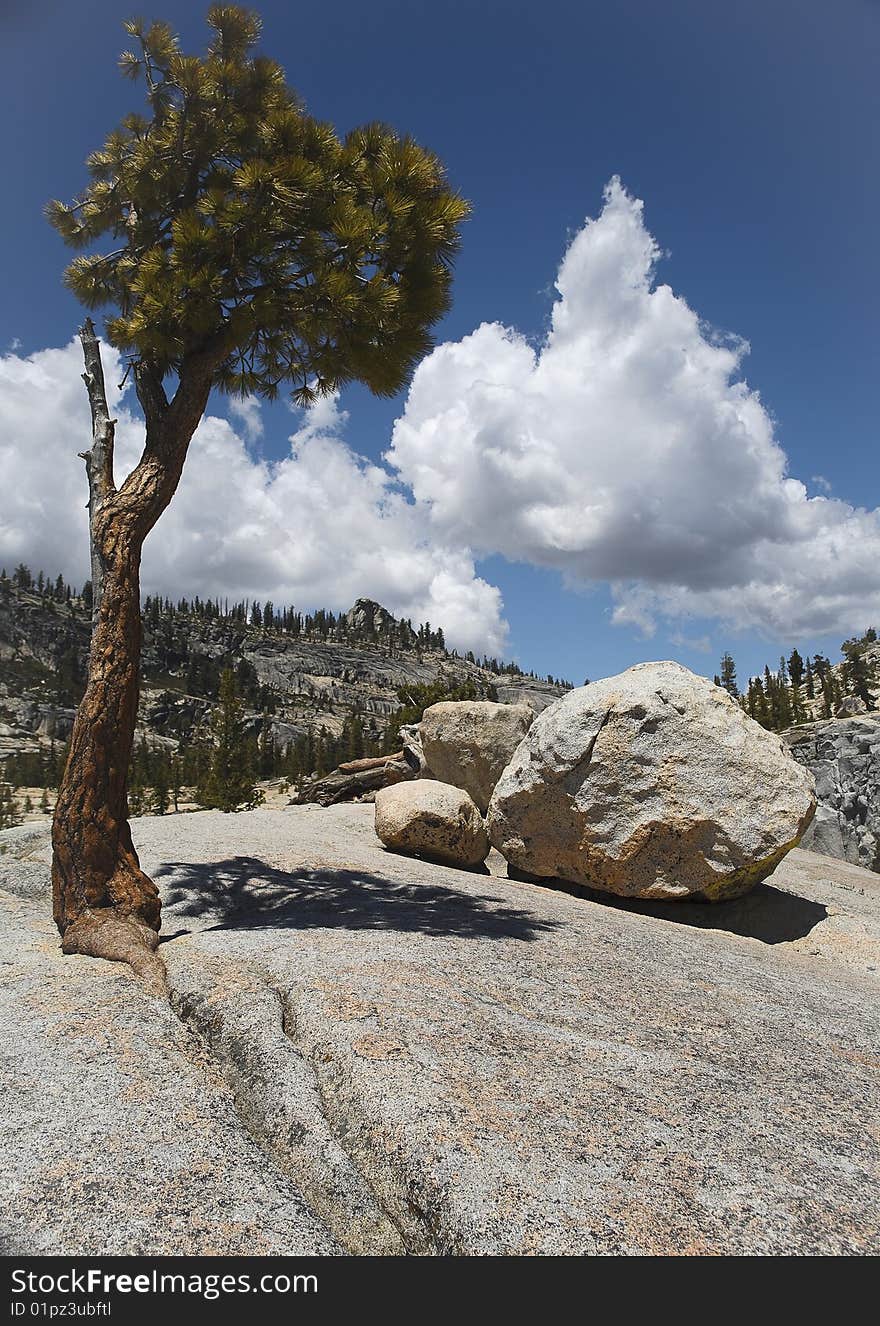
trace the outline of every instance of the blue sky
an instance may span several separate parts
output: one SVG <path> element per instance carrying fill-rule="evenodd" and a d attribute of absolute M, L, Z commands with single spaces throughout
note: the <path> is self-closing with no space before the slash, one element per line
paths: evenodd
<path fill-rule="evenodd" d="M 600 214 L 603 187 L 614 174 L 645 206 L 645 224 L 664 253 L 656 273 L 710 325 L 749 340 L 741 371 L 771 414 L 791 471 L 812 494 L 826 490 L 812 478 L 821 475 L 835 496 L 861 508 L 880 505 L 880 468 L 877 464 L 878 80 L 880 6 L 867 0 L 767 0 L 726 5 L 695 0 L 519 3 L 340 2 L 323 7 L 265 0 L 263 48 L 280 60 L 311 111 L 344 130 L 368 119 L 383 119 L 436 150 L 473 206 L 456 271 L 455 302 L 437 337 L 455 343 L 484 321 L 498 321 L 535 340 L 547 332 L 559 260 L 586 217 Z M 82 161 L 140 94 L 115 71 L 129 6 L 108 0 L 26 5 L 7 0 L 0 23 L 5 69 L 0 93 L 7 193 L 0 224 L 7 261 L 0 344 L 24 356 L 69 341 L 81 311 L 59 282 L 68 254 L 40 217 L 47 198 L 72 196 L 84 180 Z M 676 620 L 663 612 L 650 639 L 634 624 L 611 625 L 612 598 L 605 584 L 568 589 L 558 568 L 514 563 L 509 549 L 478 560 L 477 573 L 501 590 L 510 631 L 507 652 L 525 666 L 583 681 L 649 657 L 674 656 L 699 671 L 714 671 L 722 648 L 732 649 L 742 675 L 789 648 L 836 650 L 841 632 L 781 636 L 778 623 L 751 621 L 739 631 L 709 615 Z M 349 416 L 344 438 L 357 452 L 379 460 L 405 400 L 375 402 L 364 390 L 350 389 L 341 402 Z M 159 0 L 144 13 L 172 21 L 190 50 L 204 46 L 203 5 Z M 270 460 L 287 453 L 292 416 L 279 405 L 265 411 L 261 453 Z M 866 613 L 877 599 L 865 588 Z"/>

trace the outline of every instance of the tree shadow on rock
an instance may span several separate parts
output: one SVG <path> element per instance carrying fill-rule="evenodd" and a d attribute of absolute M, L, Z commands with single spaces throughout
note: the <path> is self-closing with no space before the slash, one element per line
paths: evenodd
<path fill-rule="evenodd" d="M 769 945 L 794 941 L 805 937 L 828 916 L 827 907 L 763 882 L 741 898 L 726 902 L 712 903 L 706 901 L 670 902 L 626 898 L 558 879 L 540 879 L 508 867 L 509 878 L 524 880 L 602 905 L 677 924 L 720 931 L 758 940 Z"/>
<path fill-rule="evenodd" d="M 187 917 L 199 917 L 214 923 L 198 928 L 226 930 L 334 928 L 418 932 L 428 935 L 532 941 L 562 924 L 506 904 L 503 899 L 487 895 L 469 895 L 438 886 L 397 883 L 368 871 L 337 868 L 303 868 L 288 872 L 273 867 L 256 857 L 240 856 L 211 863 L 166 863 L 154 872 L 154 878 L 167 880 L 164 909 L 167 920 L 179 923 Z"/>

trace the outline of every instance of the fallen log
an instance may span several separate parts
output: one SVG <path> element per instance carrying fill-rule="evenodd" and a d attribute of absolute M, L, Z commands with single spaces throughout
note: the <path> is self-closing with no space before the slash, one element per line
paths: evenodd
<path fill-rule="evenodd" d="M 291 798 L 289 804 L 317 804 L 325 807 L 341 802 L 350 801 L 374 792 L 385 786 L 415 777 L 416 771 L 404 758 L 387 757 L 377 761 L 366 761 L 373 767 L 346 772 L 342 766 L 325 776 L 307 783 Z"/>
<path fill-rule="evenodd" d="M 392 754 L 373 757 L 368 757 L 346 762 L 340 764 L 335 772 L 350 773 L 355 773 L 385 766 L 388 761 L 400 761 L 404 759 L 404 752 L 401 750 Z"/>

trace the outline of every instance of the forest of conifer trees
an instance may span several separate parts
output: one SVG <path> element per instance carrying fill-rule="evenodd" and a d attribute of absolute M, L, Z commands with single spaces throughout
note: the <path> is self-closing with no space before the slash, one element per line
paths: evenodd
<path fill-rule="evenodd" d="M 744 691 L 738 686 L 734 660 L 727 651 L 722 657 L 720 673 L 713 679 L 740 702 L 749 715 L 767 729 L 780 732 L 803 722 L 833 718 L 847 696 L 856 697 L 869 712 L 876 707 L 870 688 L 878 683 L 876 664 L 872 664 L 869 658 L 870 647 L 877 642 L 877 631 L 870 627 L 863 635 L 843 642 L 841 646 L 842 663 L 834 665 L 821 652 L 804 658 L 795 647 L 788 656 L 781 656 L 775 670 L 766 665 L 763 673 L 750 678 Z"/>
<path fill-rule="evenodd" d="M 226 623 L 309 641 L 332 641 L 381 644 L 395 652 L 443 652 L 499 675 L 537 677 L 534 671 L 525 672 L 514 662 L 505 662 L 487 655 L 478 657 L 470 650 L 461 655 L 457 649 L 447 650 L 443 628 L 433 628 L 429 621 L 415 626 L 410 619 L 398 620 L 382 611 L 382 626 L 374 629 L 352 624 L 346 614 L 323 609 L 303 613 L 292 605 L 280 609 L 271 601 L 188 598 L 182 597 L 174 601 L 167 597 L 146 595 L 143 605 L 144 625 L 157 630 L 164 623 L 179 619 Z M 45 601 L 90 611 L 92 603 L 92 582 L 86 581 L 81 591 L 74 589 L 60 574 L 53 579 L 40 571 L 35 575 L 27 565 L 20 563 L 10 577 L 4 567 L 0 572 L 0 596 L 8 598 L 13 588 L 36 595 Z M 561 685 L 570 685 L 548 673 L 546 681 Z"/>

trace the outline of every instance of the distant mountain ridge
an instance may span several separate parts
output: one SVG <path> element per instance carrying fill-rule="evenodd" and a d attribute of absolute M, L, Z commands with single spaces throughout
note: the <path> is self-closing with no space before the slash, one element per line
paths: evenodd
<path fill-rule="evenodd" d="M 213 601 L 145 599 L 139 737 L 170 750 L 192 740 L 203 727 L 216 701 L 220 673 L 226 666 L 235 670 L 252 728 L 281 751 L 308 735 L 339 738 L 352 715 L 357 715 L 369 743 L 380 740 L 390 717 L 401 707 L 400 690 L 448 684 L 450 689 L 472 684 L 476 692 L 510 702 L 524 700 L 539 710 L 565 691 L 566 684 L 522 673 L 516 666 L 447 651 L 441 630 L 400 621 L 374 600 L 359 598 L 346 614 L 277 612 L 271 604 L 237 604 L 229 608 Z M 84 682 L 90 635 L 89 595 L 74 595 L 63 583 L 25 577 L 20 567 L 13 578 L 0 579 L 0 760 L 15 752 L 35 752 L 67 739 Z"/>

